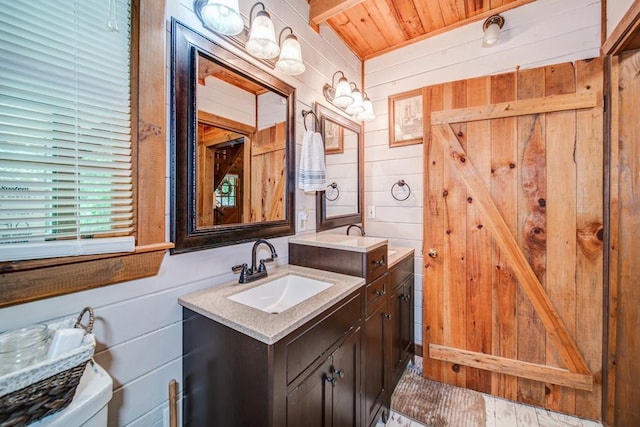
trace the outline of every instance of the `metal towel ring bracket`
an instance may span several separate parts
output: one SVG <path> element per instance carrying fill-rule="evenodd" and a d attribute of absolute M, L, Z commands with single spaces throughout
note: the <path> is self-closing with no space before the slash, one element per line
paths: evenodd
<path fill-rule="evenodd" d="M 334 201 L 337 200 L 340 194 L 340 191 L 336 182 L 333 182 L 326 187 L 329 188 L 333 189 L 332 193 L 335 193 L 335 197 L 331 198 L 328 196 L 328 192 L 332 190 L 325 190 L 325 196 L 326 200 L 330 201 Z"/>
<path fill-rule="evenodd" d="M 306 119 L 308 115 L 312 115 L 314 118 L 314 124 L 315 126 L 313 130 L 317 132 L 320 126 L 319 125 L 319 120 L 316 114 L 311 110 L 302 110 L 301 113 L 303 117 L 303 121 L 305 130 L 309 130 L 307 126 Z"/>
<path fill-rule="evenodd" d="M 411 194 L 411 190 L 409 185 L 402 179 L 400 179 L 396 183 L 395 182 L 391 188 L 391 194 L 394 199 L 399 201 L 403 201 L 407 200 L 410 196 Z M 404 198 L 400 198 L 394 193 L 400 188 L 404 188 L 402 187 L 406 187 L 407 191 L 406 190 L 406 195 Z"/>

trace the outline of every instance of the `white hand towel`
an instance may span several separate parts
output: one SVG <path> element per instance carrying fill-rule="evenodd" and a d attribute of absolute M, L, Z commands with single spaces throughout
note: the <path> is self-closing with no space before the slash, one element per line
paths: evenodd
<path fill-rule="evenodd" d="M 298 187 L 306 192 L 321 191 L 326 190 L 326 174 L 324 152 L 324 144 L 320 133 L 307 130 L 304 134 L 300 161 L 298 181 Z"/>

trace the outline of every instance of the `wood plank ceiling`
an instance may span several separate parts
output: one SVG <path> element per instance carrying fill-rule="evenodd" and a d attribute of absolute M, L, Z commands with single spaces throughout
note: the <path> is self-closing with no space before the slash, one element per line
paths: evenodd
<path fill-rule="evenodd" d="M 361 60 L 366 60 L 404 46 L 467 24 L 471 22 L 483 20 L 491 16 L 536 0 L 310 0 L 310 24 L 316 28 L 325 21 Z"/>

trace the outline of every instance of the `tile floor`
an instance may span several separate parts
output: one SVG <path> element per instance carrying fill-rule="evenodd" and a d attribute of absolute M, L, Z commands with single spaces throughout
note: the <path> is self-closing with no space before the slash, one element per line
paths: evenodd
<path fill-rule="evenodd" d="M 521 404 L 487 395 L 482 394 L 485 400 L 486 414 L 486 426 L 476 426 L 479 427 L 601 427 L 602 423 L 570 416 L 527 405 Z M 399 413 L 392 411 L 389 419 L 386 424 L 386 427 L 429 427 L 410 419 Z M 376 427 L 384 427 L 385 425 L 380 422 Z"/>

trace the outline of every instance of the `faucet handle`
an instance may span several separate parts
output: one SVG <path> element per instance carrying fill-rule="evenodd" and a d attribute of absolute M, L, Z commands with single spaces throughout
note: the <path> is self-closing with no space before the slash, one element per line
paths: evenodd
<path fill-rule="evenodd" d="M 239 281 L 237 282 L 242 283 L 247 283 L 248 279 L 248 267 L 246 263 L 244 263 L 240 265 L 236 265 L 232 267 L 232 272 L 235 273 L 240 273 Z"/>
<path fill-rule="evenodd" d="M 260 272 L 266 271 L 266 268 L 265 263 L 269 263 L 274 261 L 274 258 L 268 258 L 266 259 L 260 259 L 258 269 L 257 271 Z"/>
<path fill-rule="evenodd" d="M 235 273 L 241 273 L 242 271 L 247 269 L 247 264 L 245 263 L 237 265 L 236 265 L 232 267 L 232 272 Z"/>

